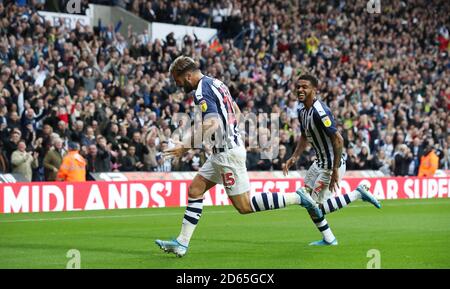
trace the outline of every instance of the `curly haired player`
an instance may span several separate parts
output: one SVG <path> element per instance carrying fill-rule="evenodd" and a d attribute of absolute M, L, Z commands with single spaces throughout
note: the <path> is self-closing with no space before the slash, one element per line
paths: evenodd
<path fill-rule="evenodd" d="M 354 191 L 347 194 L 338 196 L 333 198 L 331 194 L 335 189 L 339 187 L 339 182 L 345 173 L 346 166 L 345 165 L 346 156 L 342 153 L 343 147 L 343 139 L 335 125 L 335 121 L 330 110 L 325 103 L 316 98 L 316 91 L 318 84 L 318 80 L 312 75 L 306 74 L 298 77 L 296 88 L 296 93 L 299 101 L 304 105 L 299 111 L 298 115 L 301 127 L 301 136 L 293 155 L 287 162 L 284 171 L 284 175 L 287 175 L 290 167 L 296 163 L 308 144 L 309 143 L 314 148 L 316 155 L 316 159 L 309 169 L 305 178 L 305 189 L 319 205 L 321 213 L 317 214 L 316 211 L 308 210 L 313 221 L 323 236 L 322 240 L 310 243 L 310 245 L 337 245 L 338 243 L 327 222 L 324 215 L 342 208 L 354 201 L 358 199 L 372 203 L 376 208 L 381 208 L 380 203 L 370 194 L 365 186 L 361 185 Z"/>

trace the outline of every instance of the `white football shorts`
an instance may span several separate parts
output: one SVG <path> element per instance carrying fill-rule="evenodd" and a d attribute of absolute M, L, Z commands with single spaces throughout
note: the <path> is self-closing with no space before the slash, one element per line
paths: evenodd
<path fill-rule="evenodd" d="M 200 169 L 199 174 L 203 177 L 217 184 L 221 184 L 223 185 L 228 196 L 233 196 L 242 194 L 250 191 L 250 182 L 246 166 L 246 150 L 244 146 L 237 146 L 237 147 L 218 153 L 211 155 Z"/>
<path fill-rule="evenodd" d="M 332 170 L 319 168 L 319 167 L 315 161 L 308 170 L 305 177 L 304 181 L 306 187 L 309 187 L 312 191 L 311 196 L 317 203 L 322 204 L 326 200 L 333 196 L 330 190 L 329 191 L 329 186 L 331 179 Z M 339 181 L 340 183 L 346 171 L 346 167 L 345 158 L 344 156 L 338 171 L 339 173 Z"/>

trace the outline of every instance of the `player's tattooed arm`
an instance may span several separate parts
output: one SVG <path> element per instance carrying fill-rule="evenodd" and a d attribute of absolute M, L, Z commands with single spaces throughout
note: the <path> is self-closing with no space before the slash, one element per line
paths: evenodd
<path fill-rule="evenodd" d="M 340 160 L 342 156 L 343 148 L 344 141 L 343 138 L 339 132 L 337 132 L 331 136 L 331 140 L 333 148 L 334 157 L 333 164 L 333 170 L 338 169 L 340 165 Z"/>
<path fill-rule="evenodd" d="M 213 137 L 216 133 L 220 127 L 219 119 L 215 116 L 211 116 L 204 119 L 202 127 L 203 137 L 203 143 L 206 148 L 211 148 L 214 146 L 214 142 Z"/>
<path fill-rule="evenodd" d="M 341 136 L 339 132 L 337 132 L 331 136 L 331 140 L 333 148 L 334 156 L 333 165 L 333 169 L 331 177 L 331 179 L 329 187 L 330 191 L 333 192 L 339 187 L 338 180 L 339 182 L 339 172 L 338 170 L 340 165 L 340 161 L 342 156 L 343 146 L 344 141 L 342 136 Z"/>
<path fill-rule="evenodd" d="M 234 100 L 232 106 L 233 104 L 234 113 L 236 118 L 237 124 L 239 131 L 242 127 L 241 126 L 241 120 L 243 124 L 245 121 L 245 119 L 242 119 L 240 118 L 244 118 L 239 107 L 235 101 Z M 245 138 L 242 133 L 241 137 L 243 142 L 245 142 Z"/>
<path fill-rule="evenodd" d="M 238 122 L 238 124 L 240 123 L 239 120 L 240 122 L 241 113 L 240 109 L 236 102 L 233 101 L 233 107 L 236 117 L 236 118 Z"/>

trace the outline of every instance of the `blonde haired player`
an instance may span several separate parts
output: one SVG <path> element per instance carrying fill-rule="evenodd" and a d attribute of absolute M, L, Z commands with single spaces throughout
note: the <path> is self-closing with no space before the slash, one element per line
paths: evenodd
<path fill-rule="evenodd" d="M 236 117 L 240 110 L 232 98 L 226 85 L 219 80 L 203 75 L 193 59 L 185 56 L 180 56 L 174 60 L 170 67 L 169 72 L 175 81 L 178 87 L 183 87 L 185 92 L 189 93 L 195 90 L 194 102 L 202 108 L 202 122 L 203 140 L 209 140 L 213 134 L 215 138 L 212 149 L 213 153 L 201 168 L 193 180 L 188 190 L 188 204 L 183 219 L 180 234 L 175 240 L 156 240 L 155 243 L 164 251 L 181 257 L 186 254 L 190 240 L 197 225 L 202 213 L 204 193 L 217 184 L 222 184 L 234 207 L 242 214 L 247 214 L 259 211 L 271 210 L 284 208 L 288 205 L 300 205 L 308 210 L 321 214 L 320 210 L 311 197 L 301 189 L 294 193 L 263 193 L 250 196 L 250 184 L 246 166 L 246 150 L 238 130 Z M 179 157 L 190 149 L 181 145 L 165 151 L 166 156 L 173 157 Z"/>

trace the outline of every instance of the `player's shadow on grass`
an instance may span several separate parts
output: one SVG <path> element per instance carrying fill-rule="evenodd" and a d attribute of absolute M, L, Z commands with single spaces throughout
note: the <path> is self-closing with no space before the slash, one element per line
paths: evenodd
<path fill-rule="evenodd" d="M 260 245 L 274 244 L 275 245 L 281 244 L 297 246 L 298 242 L 289 241 L 281 240 L 260 240 L 236 239 L 225 239 L 205 238 L 197 238 L 194 240 L 199 241 L 212 243 L 214 242 L 223 243 L 227 244 L 228 243 L 247 244 Z"/>
<path fill-rule="evenodd" d="M 97 237 L 102 236 L 100 237 L 104 237 L 108 239 L 131 239 L 135 240 L 137 239 L 141 239 L 149 241 L 153 241 L 159 238 L 155 236 L 141 235 L 129 235 L 111 234 L 100 234 L 102 235 L 97 235 Z"/>
<path fill-rule="evenodd" d="M 64 252 L 64 254 L 70 249 L 78 249 L 83 255 L 83 252 L 98 252 L 111 253 L 133 255 L 142 257 L 149 254 L 149 249 L 150 245 L 143 247 L 147 250 L 125 249 L 119 249 L 111 247 L 93 247 L 89 246 L 72 244 L 68 245 L 44 244 L 25 244 L 17 243 L 13 244 L 2 245 L 2 248 L 14 249 L 29 250 L 29 249 L 36 250 L 49 250 L 55 252 L 55 250 L 60 250 Z"/>

